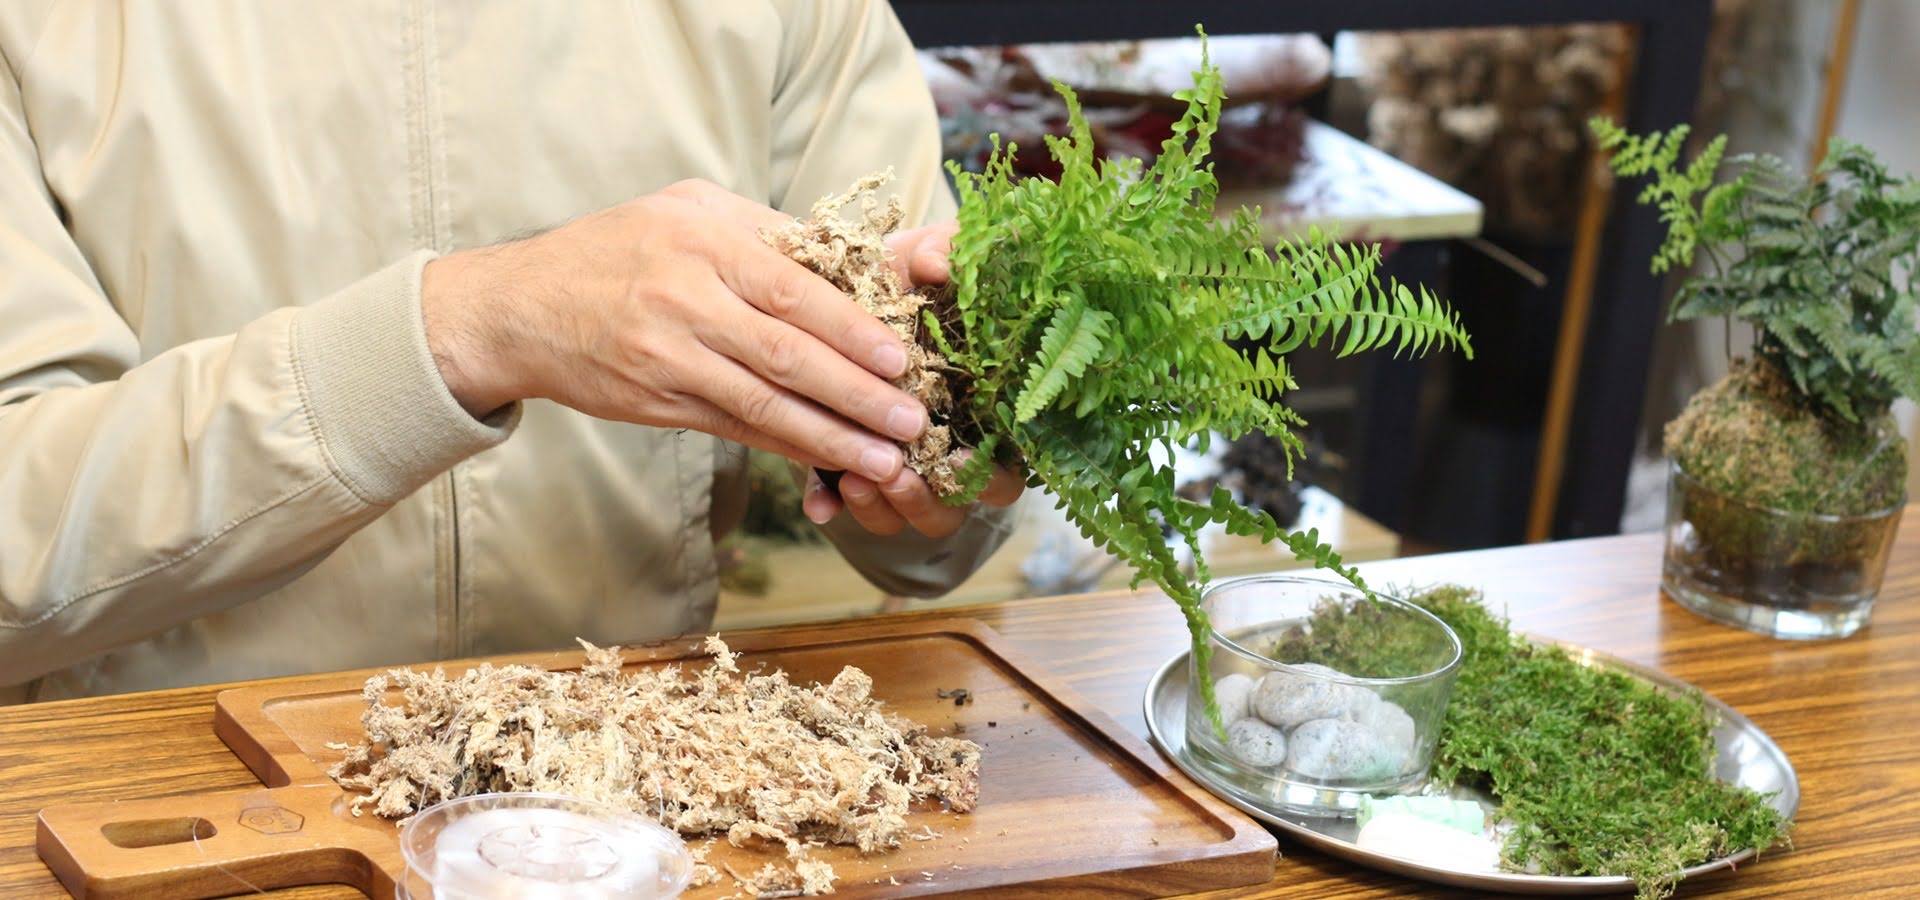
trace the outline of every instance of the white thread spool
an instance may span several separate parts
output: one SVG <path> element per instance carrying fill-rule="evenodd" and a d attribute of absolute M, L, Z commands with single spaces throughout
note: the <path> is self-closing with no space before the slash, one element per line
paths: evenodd
<path fill-rule="evenodd" d="M 397 900 L 662 900 L 680 895 L 692 875 L 693 861 L 682 839 L 671 831 L 627 811 L 551 793 L 480 794 L 436 804 L 415 816 L 401 832 L 401 846 L 408 870 L 396 889 Z"/>

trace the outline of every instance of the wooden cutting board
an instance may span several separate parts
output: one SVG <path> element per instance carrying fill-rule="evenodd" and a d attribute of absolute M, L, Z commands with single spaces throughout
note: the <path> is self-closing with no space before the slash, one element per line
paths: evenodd
<path fill-rule="evenodd" d="M 994 632 L 976 621 L 955 619 L 935 622 L 851 624 L 825 628 L 740 633 L 726 636 L 747 670 L 758 664 L 785 669 L 797 683 L 826 682 L 848 664 L 871 674 L 877 699 L 937 733 L 963 735 L 984 748 L 979 806 L 969 815 L 919 809 L 909 818 L 911 831 L 925 826 L 939 837 L 864 858 L 850 847 L 817 850 L 839 875 L 836 897 L 877 898 L 964 892 L 986 896 L 1158 896 L 1265 882 L 1273 876 L 1276 841 L 1264 829 L 1187 781 L 1136 736 L 1008 649 Z M 38 853 L 76 897 L 200 898 L 252 893 L 254 889 L 341 882 L 385 900 L 404 869 L 393 822 L 347 812 L 348 795 L 324 774 L 341 755 L 326 745 L 361 740 L 362 684 L 379 669 L 282 680 L 218 695 L 215 731 L 267 786 L 262 790 L 49 808 L 39 814 Z M 681 662 L 692 668 L 705 664 L 698 640 L 682 639 L 625 650 L 629 668 Z M 712 843 L 710 860 L 748 874 L 778 855 L 773 850 L 732 848 L 724 840 Z M 555 670 L 579 668 L 584 654 L 575 652 L 494 658 L 484 662 L 532 664 Z M 741 888 L 725 875 L 719 883 L 687 893 L 700 900 L 735 895 Z M 961 687 L 971 694 L 964 706 L 939 695 Z M 483 661 L 446 664 L 452 674 Z"/>

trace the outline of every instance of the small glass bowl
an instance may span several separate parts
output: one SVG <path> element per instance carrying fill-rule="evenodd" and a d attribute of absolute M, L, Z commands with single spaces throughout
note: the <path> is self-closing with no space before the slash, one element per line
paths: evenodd
<path fill-rule="evenodd" d="M 1363 795 L 1413 792 L 1424 785 L 1463 648 L 1458 637 L 1444 622 L 1420 607 L 1376 591 L 1373 599 L 1344 581 L 1289 575 L 1265 575 L 1215 582 L 1202 596 L 1211 623 L 1212 673 L 1226 728 L 1224 736 L 1205 712 L 1198 661 L 1191 662 L 1186 734 L 1193 761 L 1218 777 L 1218 785 L 1260 808 L 1299 815 L 1353 817 Z"/>
<path fill-rule="evenodd" d="M 691 878 L 695 861 L 678 834 L 630 811 L 557 794 L 522 792 L 479 794 L 442 802 L 417 813 L 400 832 L 400 845 L 407 869 L 396 888 L 396 900 L 665 900 L 680 896 Z"/>

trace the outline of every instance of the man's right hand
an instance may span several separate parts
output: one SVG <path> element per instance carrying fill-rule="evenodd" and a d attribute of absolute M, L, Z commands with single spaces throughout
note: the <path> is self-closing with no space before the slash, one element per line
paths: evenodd
<path fill-rule="evenodd" d="M 819 468 L 848 470 L 883 483 L 902 470 L 902 455 L 893 440 L 911 440 L 925 429 L 928 415 L 919 402 L 887 381 L 905 370 L 905 352 L 897 335 L 826 281 L 764 244 L 757 231 L 790 217 L 705 182 L 688 181 L 593 214 L 534 238 L 451 254 L 428 263 L 423 278 L 423 310 L 429 347 L 454 398 L 479 418 L 520 399 L 547 398 L 593 416 L 667 428 L 690 428 L 771 451 Z"/>

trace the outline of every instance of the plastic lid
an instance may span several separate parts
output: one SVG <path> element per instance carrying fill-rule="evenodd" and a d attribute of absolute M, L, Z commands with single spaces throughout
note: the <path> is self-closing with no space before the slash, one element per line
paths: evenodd
<path fill-rule="evenodd" d="M 566 898 L 576 900 L 648 900 L 677 897 L 690 880 L 694 863 L 683 840 L 675 833 L 629 811 L 561 795 L 534 793 L 479 794 L 443 802 L 420 812 L 401 830 L 400 841 L 408 871 L 398 895 L 416 900 L 486 900 Z"/>

